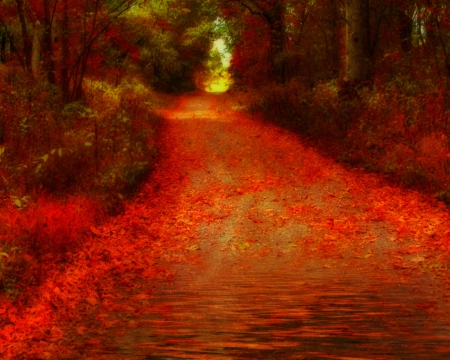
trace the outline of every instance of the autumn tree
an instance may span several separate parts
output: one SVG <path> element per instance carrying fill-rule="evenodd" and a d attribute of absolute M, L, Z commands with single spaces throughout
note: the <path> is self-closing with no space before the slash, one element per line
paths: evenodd
<path fill-rule="evenodd" d="M 187 89 L 192 89 L 196 83 L 196 74 L 200 71 L 206 71 L 205 65 L 209 57 L 209 52 L 212 43 L 213 23 L 217 15 L 214 1 L 186 0 L 180 1 L 165 0 L 145 2 L 139 7 L 135 7 L 127 13 L 126 18 L 125 31 L 129 34 L 130 44 L 139 51 L 139 63 L 150 82 L 158 89 L 171 91 Z"/>
<path fill-rule="evenodd" d="M 20 22 L 22 37 L 23 52 L 25 57 L 25 66 L 26 70 L 30 75 L 32 72 L 31 66 L 32 56 L 32 40 L 30 37 L 28 29 L 23 0 L 15 0 L 17 8 L 17 11 Z"/>
<path fill-rule="evenodd" d="M 233 9 L 233 7 L 241 7 L 246 10 L 243 14 L 247 13 L 254 17 L 258 17 L 267 29 L 267 38 L 259 38 L 259 44 L 264 47 L 263 41 L 267 41 L 267 48 L 266 61 L 268 65 L 270 79 L 277 83 L 285 83 L 285 61 L 283 57 L 285 42 L 285 24 L 284 19 L 286 12 L 286 0 L 245 0 L 241 1 L 233 0 L 221 0 L 221 6 L 229 16 L 231 14 L 239 14 L 239 11 Z M 254 24 L 258 24 L 257 20 L 253 21 L 247 16 L 248 21 Z M 259 32 L 264 31 L 262 28 Z"/>
<path fill-rule="evenodd" d="M 43 21 L 43 28 L 44 28 L 42 41 L 43 47 L 44 63 L 44 67 L 49 83 L 54 84 L 56 83 L 56 68 L 54 59 L 53 42 L 53 22 L 54 14 L 56 9 L 57 1 L 53 0 L 53 4 L 50 0 L 43 0 L 43 8 L 44 12 Z"/>
<path fill-rule="evenodd" d="M 347 0 L 346 3 L 347 39 L 346 43 L 347 49 L 347 55 L 346 76 L 349 81 L 360 82 L 367 80 L 371 76 L 372 66 L 372 57 L 370 51 L 370 15 L 369 0 Z"/>

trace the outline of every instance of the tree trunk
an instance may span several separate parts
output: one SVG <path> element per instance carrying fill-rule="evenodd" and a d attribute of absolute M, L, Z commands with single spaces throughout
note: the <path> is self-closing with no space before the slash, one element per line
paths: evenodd
<path fill-rule="evenodd" d="M 410 53 L 412 49 L 412 32 L 413 28 L 412 19 L 402 10 L 398 8 L 398 12 L 399 32 L 400 38 L 402 51 L 406 54 Z"/>
<path fill-rule="evenodd" d="M 6 63 L 6 35 L 5 33 L 1 33 L 1 37 L 0 54 L 0 62 L 2 63 Z"/>
<path fill-rule="evenodd" d="M 270 31 L 269 65 L 270 64 L 272 78 L 276 83 L 285 84 L 285 62 L 283 58 L 284 48 L 284 1 L 276 1 L 268 14 Z"/>
<path fill-rule="evenodd" d="M 39 70 L 40 60 L 40 46 L 39 33 L 41 26 L 38 20 L 34 25 L 33 37 L 32 50 L 32 55 L 31 64 L 33 76 L 38 79 L 40 68 Z"/>
<path fill-rule="evenodd" d="M 340 5 L 338 0 L 331 0 L 329 5 L 331 9 L 331 29 L 333 38 L 332 38 L 330 51 L 332 75 L 334 79 L 338 78 L 341 70 L 341 24 Z"/>
<path fill-rule="evenodd" d="M 16 0 L 16 3 L 18 11 L 19 18 L 21 26 L 23 43 L 24 49 L 23 48 L 25 59 L 25 66 L 26 70 L 30 75 L 32 72 L 31 64 L 32 52 L 32 42 L 30 38 L 29 38 L 23 5 L 23 0 Z"/>
<path fill-rule="evenodd" d="M 89 57 L 90 49 L 90 48 L 85 49 L 85 53 L 81 59 L 80 64 L 80 69 L 76 75 L 77 75 L 74 80 L 74 85 L 72 94 L 71 101 L 77 101 L 82 99 L 83 97 L 83 82 L 87 67 L 87 62 Z"/>
<path fill-rule="evenodd" d="M 434 9 L 433 3 L 429 0 L 427 0 L 426 3 L 426 8 L 425 8 L 428 12 L 431 8 L 431 13 L 428 17 L 427 15 L 427 19 L 425 22 L 426 40 L 426 44 L 431 47 L 435 50 L 438 44 L 437 36 L 436 31 L 435 24 L 436 26 L 436 15 Z"/>
<path fill-rule="evenodd" d="M 370 15 L 369 0 L 346 0 L 346 7 L 347 33 L 347 61 L 346 74 L 347 80 L 357 83 L 363 82 L 369 79 L 371 75 L 373 63 L 370 48 Z"/>
<path fill-rule="evenodd" d="M 44 26 L 43 41 L 44 63 L 44 68 L 47 75 L 48 82 L 52 84 L 56 83 L 55 67 L 55 63 L 53 57 L 54 55 L 53 50 L 52 27 L 52 21 L 50 11 L 50 0 L 44 0 Z"/>
<path fill-rule="evenodd" d="M 11 54 L 12 54 L 16 52 L 15 42 L 14 35 L 10 34 L 9 33 L 10 53 Z"/>
<path fill-rule="evenodd" d="M 69 33 L 68 10 L 68 0 L 63 0 L 63 13 L 61 27 L 62 34 L 61 35 L 61 88 L 63 95 L 63 99 L 66 103 L 70 101 L 69 84 L 70 81 L 69 76 L 69 56 L 70 58 L 69 49 L 69 45 L 68 41 Z"/>

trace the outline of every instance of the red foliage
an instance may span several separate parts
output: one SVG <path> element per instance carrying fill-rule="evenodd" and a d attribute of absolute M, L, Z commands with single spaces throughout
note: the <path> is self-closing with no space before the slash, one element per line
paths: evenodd
<path fill-rule="evenodd" d="M 84 237 L 88 234 L 90 227 L 95 225 L 102 217 L 102 207 L 95 201 L 86 197 L 69 197 L 66 202 L 57 201 L 46 197 L 40 197 L 36 203 L 31 204 L 28 208 L 21 210 L 11 208 L 10 211 L 3 214 L 2 222 L 7 224 L 6 232 L 3 236 L 4 240 L 22 246 L 34 255 L 42 255 L 48 253 L 59 254 L 69 251 L 74 251 L 83 241 Z"/>
<path fill-rule="evenodd" d="M 245 85 L 256 86 L 266 82 L 267 76 L 269 69 L 268 57 L 269 51 L 269 29 L 265 21 L 258 17 L 250 16 L 246 16 L 244 20 L 246 22 L 246 26 L 240 39 L 234 50 L 231 62 L 231 70 L 237 79 L 244 79 Z"/>

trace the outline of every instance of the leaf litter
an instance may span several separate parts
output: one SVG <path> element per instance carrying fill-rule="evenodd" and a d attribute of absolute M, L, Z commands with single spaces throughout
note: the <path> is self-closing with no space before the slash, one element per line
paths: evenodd
<path fill-rule="evenodd" d="M 126 335 L 127 331 L 140 326 L 139 318 L 170 312 L 172 305 L 157 305 L 154 301 L 159 284 L 172 281 L 175 275 L 174 264 L 189 264 L 196 266 L 205 262 L 205 254 L 210 252 L 215 260 L 232 258 L 239 263 L 245 264 L 276 256 L 298 265 L 315 262 L 325 269 L 378 272 L 387 269 L 386 284 L 393 284 L 399 279 L 423 278 L 434 284 L 443 283 L 441 297 L 448 299 L 449 273 L 428 268 L 424 264 L 447 263 L 450 246 L 449 217 L 448 210 L 435 200 L 413 191 L 402 190 L 386 183 L 383 179 L 356 169 L 348 169 L 320 155 L 312 148 L 302 143 L 296 135 L 238 112 L 224 111 L 229 105 L 222 95 L 181 96 L 176 107 L 163 111 L 166 122 L 160 141 L 161 157 L 152 176 L 142 188 L 140 194 L 128 202 L 123 213 L 100 226 L 90 228 L 91 236 L 82 251 L 70 254 L 60 263 L 50 261 L 43 266 L 48 280 L 31 291 L 27 291 L 13 303 L 5 301 L 0 304 L 0 348 L 5 358 L 69 358 L 75 355 L 81 358 L 106 350 L 109 340 Z M 411 311 L 437 312 L 438 301 L 417 303 Z M 250 348 L 282 346 L 274 342 L 270 344 L 249 344 Z M 373 337 L 384 336 L 374 331 Z"/>

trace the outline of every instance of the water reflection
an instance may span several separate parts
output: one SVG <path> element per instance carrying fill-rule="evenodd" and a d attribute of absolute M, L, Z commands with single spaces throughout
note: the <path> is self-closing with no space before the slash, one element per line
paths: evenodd
<path fill-rule="evenodd" d="M 449 327 L 442 322 L 429 320 L 426 314 L 417 310 L 417 304 L 421 303 L 420 295 L 399 286 L 389 286 L 380 278 L 365 276 L 334 275 L 332 271 L 316 276 L 290 271 L 271 271 L 230 269 L 225 276 L 186 274 L 159 293 L 154 302 L 154 313 L 146 316 L 139 321 L 139 327 L 114 344 L 110 354 L 133 359 L 371 359 L 444 359 L 450 356 Z"/>

